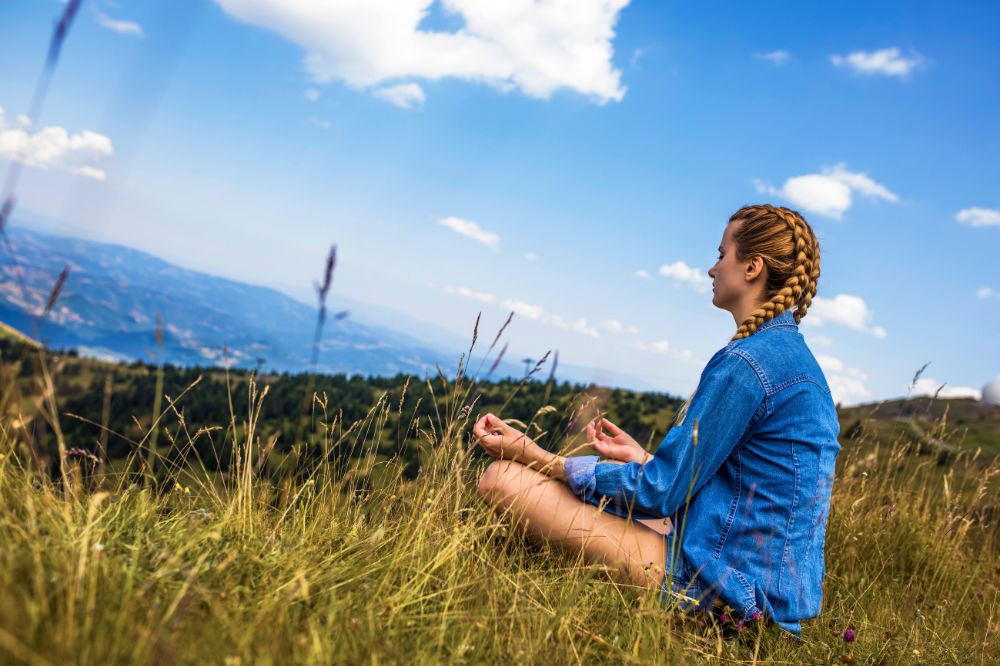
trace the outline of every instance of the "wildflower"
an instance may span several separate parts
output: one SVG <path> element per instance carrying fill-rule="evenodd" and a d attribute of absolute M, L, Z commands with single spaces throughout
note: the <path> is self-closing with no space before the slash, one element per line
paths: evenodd
<path fill-rule="evenodd" d="M 735 628 L 738 633 L 743 631 L 745 627 L 745 622 L 742 618 L 736 623 Z"/>
<path fill-rule="evenodd" d="M 731 619 L 731 616 L 727 613 L 725 613 L 720 616 L 720 621 L 723 623 L 729 623 Z"/>
<path fill-rule="evenodd" d="M 985 597 L 984 591 L 980 590 L 976 592 L 976 596 L 981 599 Z M 2 459 L 2 454 L 0 454 L 0 459 Z"/>
<path fill-rule="evenodd" d="M 843 640 L 848 643 L 853 643 L 856 639 L 856 634 L 854 630 L 850 627 L 845 630 L 843 636 Z"/>
<path fill-rule="evenodd" d="M 98 551 L 98 552 L 103 551 L 105 547 L 102 543 L 98 542 L 97 542 L 93 544 L 93 550 Z"/>
<path fill-rule="evenodd" d="M 754 622 L 758 621 L 762 619 L 762 613 L 758 610 L 756 610 L 750 615 L 749 619 Z"/>

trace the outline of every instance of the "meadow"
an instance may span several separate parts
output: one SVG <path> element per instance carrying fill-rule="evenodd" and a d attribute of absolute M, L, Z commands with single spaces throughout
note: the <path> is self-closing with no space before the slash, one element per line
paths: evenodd
<path fill-rule="evenodd" d="M 655 594 L 615 582 L 601 566 L 523 539 L 504 515 L 491 514 L 476 495 L 476 480 L 487 462 L 468 435 L 488 384 L 463 375 L 433 378 L 431 417 L 410 419 L 405 435 L 419 451 L 419 465 L 409 474 L 404 454 L 384 444 L 399 441 L 402 416 L 414 412 L 413 397 L 380 390 L 362 417 L 349 423 L 323 393 L 314 393 L 304 436 L 324 453 L 298 465 L 270 464 L 279 454 L 260 417 L 271 392 L 266 379 L 233 370 L 229 409 L 213 430 L 230 459 L 219 471 L 167 454 L 205 435 L 187 428 L 184 404 L 197 404 L 201 382 L 165 398 L 159 420 L 135 419 L 142 437 L 123 460 L 100 460 L 97 449 L 63 449 L 54 468 L 37 462 L 41 453 L 9 400 L 12 372 L 5 374 L 5 409 L 0 421 L 0 651 L 7 663 L 220 663 L 714 663 L 981 664 L 996 663 L 1000 558 L 996 539 L 998 461 L 975 438 L 994 443 L 999 411 L 966 401 L 915 399 L 903 403 L 842 409 L 842 445 L 827 532 L 824 612 L 806 624 L 799 642 L 760 622 L 743 627 L 685 614 Z M 559 410 L 540 401 L 524 424 L 546 447 L 566 453 L 581 451 L 582 403 L 566 402 Z M 54 405 L 59 377 L 36 377 L 36 405 Z M 566 427 L 543 430 L 537 424 L 556 415 Z M 921 419 L 923 439 L 899 419 Z M 147 446 L 157 429 L 167 444 Z M 42 369 L 61 366 L 51 352 Z"/>

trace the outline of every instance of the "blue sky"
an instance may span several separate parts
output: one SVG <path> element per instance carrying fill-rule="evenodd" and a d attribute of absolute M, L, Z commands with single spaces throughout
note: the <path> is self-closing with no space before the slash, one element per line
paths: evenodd
<path fill-rule="evenodd" d="M 0 159 L 5 168 L 17 141 L 30 141 L 18 209 L 56 220 L 65 231 L 134 246 L 193 269 L 275 287 L 307 300 L 330 242 L 340 247 L 333 293 L 394 308 L 468 339 L 477 311 L 491 332 L 515 309 L 511 354 L 534 356 L 557 347 L 562 362 L 595 368 L 594 379 L 612 382 L 628 376 L 681 395 L 693 390 L 703 365 L 736 329 L 730 313 L 713 308 L 707 275 L 728 216 L 744 203 L 769 201 L 801 210 L 821 239 L 822 270 L 816 302 L 800 326 L 838 398 L 847 404 L 904 395 L 915 370 L 930 361 L 918 390 L 970 395 L 1000 373 L 1000 190 L 996 158 L 1000 144 L 1000 47 L 994 37 L 1000 11 L 994 3 L 722 3 L 707 11 L 701 3 L 590 0 L 496 3 L 416 0 L 372 1 L 364 11 L 335 0 L 225 0 L 185 3 L 86 1 L 67 42 L 42 116 L 33 128 L 22 124 L 60 2 L 7 0 L 0 7 Z"/>

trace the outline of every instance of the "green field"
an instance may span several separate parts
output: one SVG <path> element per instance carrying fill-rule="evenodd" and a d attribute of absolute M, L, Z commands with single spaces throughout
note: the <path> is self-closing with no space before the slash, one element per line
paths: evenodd
<path fill-rule="evenodd" d="M 469 441 L 467 432 L 479 410 L 503 408 L 553 450 L 580 452 L 582 420 L 600 408 L 656 445 L 680 400 L 537 381 L 493 384 L 453 377 L 373 379 L 264 376 L 253 382 L 246 373 L 113 365 L 52 353 L 45 355 L 55 395 L 46 395 L 38 352 L 8 341 L 3 348 L 3 414 L 0 418 L 0 659 L 6 663 L 219 663 L 701 663 L 996 664 L 1000 570 L 997 536 L 1000 411 L 965 400 L 916 399 L 841 409 L 842 443 L 827 535 L 824 613 L 805 624 L 802 643 L 759 624 L 738 632 L 660 604 L 655 594 L 613 582 L 601 567 L 526 541 L 477 499 L 475 481 L 487 461 Z M 52 404 L 75 452 L 60 459 Z M 158 379 L 167 396 L 157 410 L 153 398 Z"/>

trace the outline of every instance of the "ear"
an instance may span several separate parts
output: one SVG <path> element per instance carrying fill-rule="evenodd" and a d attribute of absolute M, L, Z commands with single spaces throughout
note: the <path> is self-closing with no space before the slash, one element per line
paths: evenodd
<path fill-rule="evenodd" d="M 745 270 L 745 277 L 748 282 L 751 282 L 755 280 L 760 276 L 764 275 L 766 268 L 762 258 L 759 256 L 754 256 L 746 263 Z"/>

